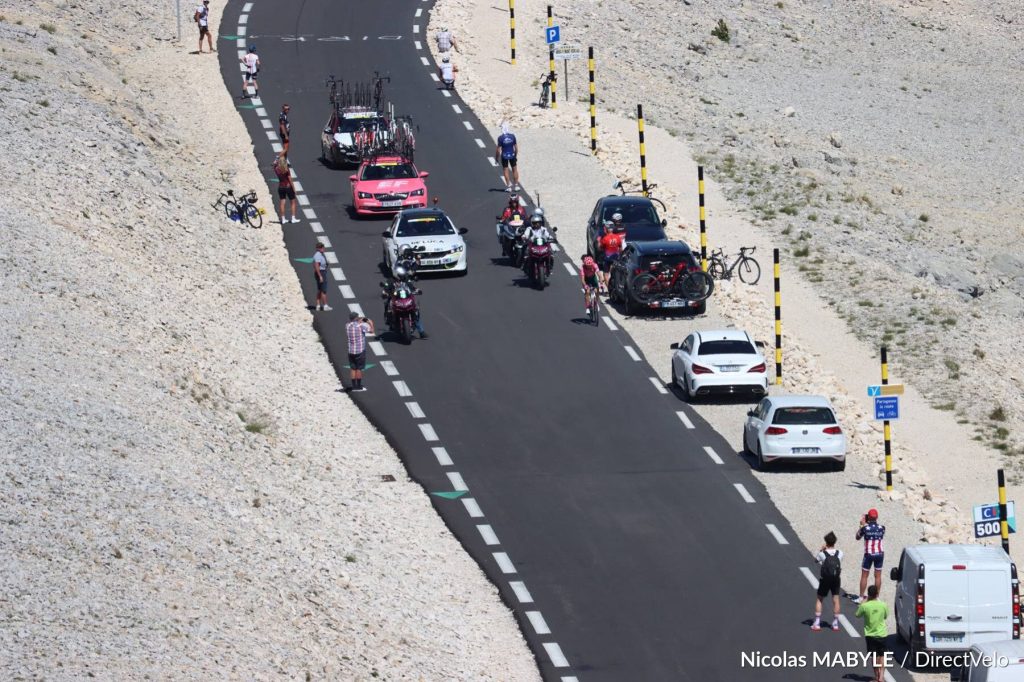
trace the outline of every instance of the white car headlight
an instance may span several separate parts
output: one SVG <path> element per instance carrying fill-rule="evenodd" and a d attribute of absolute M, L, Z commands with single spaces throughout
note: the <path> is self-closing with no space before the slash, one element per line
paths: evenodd
<path fill-rule="evenodd" d="M 465 249 L 465 245 L 456 245 L 456 246 L 452 248 L 452 253 L 457 253 L 461 252 Z"/>
<path fill-rule="evenodd" d="M 413 191 L 407 196 L 423 196 L 424 194 L 424 190 L 422 189 L 418 189 Z"/>

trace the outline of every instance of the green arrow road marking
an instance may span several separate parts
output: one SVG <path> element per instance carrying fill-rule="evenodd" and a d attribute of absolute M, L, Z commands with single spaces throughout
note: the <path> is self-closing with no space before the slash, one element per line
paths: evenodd
<path fill-rule="evenodd" d="M 468 491 L 455 491 L 451 492 L 431 492 L 432 495 L 440 497 L 451 500 L 457 499 L 466 493 Z"/>
<path fill-rule="evenodd" d="M 370 369 L 376 366 L 376 364 L 374 363 L 367 363 L 364 368 L 366 370 Z M 348 364 L 344 365 L 345 368 L 351 369 L 351 368 Z"/>
<path fill-rule="evenodd" d="M 221 39 L 230 40 L 236 40 L 242 38 L 242 36 L 230 35 L 224 35 L 220 36 Z"/>
<path fill-rule="evenodd" d="M 314 259 L 312 257 L 308 258 L 295 258 L 294 261 L 304 263 L 308 264 L 312 263 Z"/>

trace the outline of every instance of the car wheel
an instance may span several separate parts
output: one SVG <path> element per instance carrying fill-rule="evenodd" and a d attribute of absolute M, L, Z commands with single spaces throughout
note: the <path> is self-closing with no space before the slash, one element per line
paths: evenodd
<path fill-rule="evenodd" d="M 746 440 L 746 429 L 744 426 L 741 438 L 740 455 L 743 456 L 748 455 L 749 451 Z"/>
<path fill-rule="evenodd" d="M 706 314 L 707 301 L 703 301 L 695 308 L 691 308 L 692 312 L 694 316 Z"/>
<path fill-rule="evenodd" d="M 768 470 L 768 464 L 764 459 L 760 444 L 758 443 L 756 453 L 756 466 L 757 470 L 763 472 Z"/>
<path fill-rule="evenodd" d="M 695 402 L 697 395 L 691 390 L 691 381 L 687 374 L 686 375 L 685 370 L 683 375 L 684 385 L 684 389 L 686 397 L 689 402 Z"/>
<path fill-rule="evenodd" d="M 845 471 L 846 465 L 846 460 L 844 459 L 840 461 L 834 461 L 831 467 L 832 471 L 841 472 Z"/>
<path fill-rule="evenodd" d="M 671 378 L 672 386 L 674 387 L 678 386 L 678 376 L 676 370 L 674 361 L 670 361 L 671 367 Z"/>

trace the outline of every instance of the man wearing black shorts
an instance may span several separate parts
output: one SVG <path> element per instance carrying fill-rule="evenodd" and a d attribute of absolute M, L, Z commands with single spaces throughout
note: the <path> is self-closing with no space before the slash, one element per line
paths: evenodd
<path fill-rule="evenodd" d="M 519 182 L 519 172 L 517 166 L 518 146 L 516 137 L 511 131 L 508 123 L 504 122 L 500 125 L 502 132 L 497 139 L 495 158 L 500 160 L 506 185 L 506 191 L 510 193 L 521 189 Z"/>
<path fill-rule="evenodd" d="M 300 222 L 297 216 L 297 200 L 290 169 L 287 159 L 286 153 L 282 150 L 274 164 L 274 170 L 279 182 L 278 187 L 280 221 L 282 225 L 288 222 L 285 217 L 286 200 L 291 200 L 291 223 L 296 223 Z"/>
<path fill-rule="evenodd" d="M 209 31 L 209 27 L 208 23 L 209 17 L 209 0 L 203 0 L 202 4 L 196 8 L 194 15 L 194 19 L 199 28 L 199 42 L 198 51 L 201 55 L 203 51 L 202 46 L 203 37 L 205 36 L 211 53 L 215 51 L 212 45 L 212 36 Z"/>
<path fill-rule="evenodd" d="M 349 315 L 350 321 L 346 326 L 346 332 L 348 348 L 348 355 L 351 383 L 351 391 L 359 392 L 367 390 L 362 385 L 362 373 L 365 368 L 366 344 L 366 335 L 375 335 L 374 324 L 371 320 L 354 311 Z"/>
<path fill-rule="evenodd" d="M 290 111 L 290 104 L 283 104 L 279 119 L 279 133 L 284 153 L 287 154 L 289 150 L 290 134 L 290 123 L 288 115 Z"/>
<path fill-rule="evenodd" d="M 834 615 L 831 627 L 835 631 L 839 630 L 840 601 L 841 589 L 841 563 L 843 552 L 835 547 L 837 540 L 835 533 L 831 531 L 824 538 L 824 543 L 815 559 L 821 566 L 819 583 L 817 587 L 814 619 L 811 629 L 818 632 L 821 628 L 821 617 L 823 600 L 831 593 L 832 597 Z"/>
<path fill-rule="evenodd" d="M 313 266 L 317 287 L 317 293 L 314 308 L 319 307 L 319 311 L 328 311 L 332 309 L 327 304 L 327 275 L 328 265 L 325 254 L 325 248 L 323 243 L 318 242 L 316 246 L 316 251 L 313 258 Z"/>

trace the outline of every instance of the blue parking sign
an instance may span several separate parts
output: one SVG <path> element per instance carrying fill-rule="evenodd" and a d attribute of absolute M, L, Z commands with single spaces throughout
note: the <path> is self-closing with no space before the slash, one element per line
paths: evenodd
<path fill-rule="evenodd" d="M 874 404 L 874 420 L 899 420 L 899 396 L 879 396 L 873 398 Z"/>
<path fill-rule="evenodd" d="M 547 44 L 551 44 L 560 42 L 560 27 L 557 25 L 546 28 L 546 40 Z"/>

